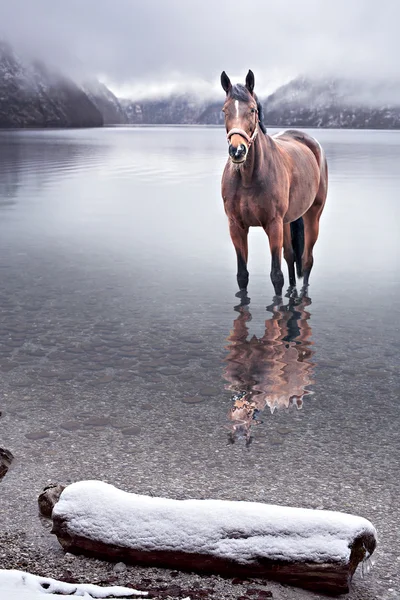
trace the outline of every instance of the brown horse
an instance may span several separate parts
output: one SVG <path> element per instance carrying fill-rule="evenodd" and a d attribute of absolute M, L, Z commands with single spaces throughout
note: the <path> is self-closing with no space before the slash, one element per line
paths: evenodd
<path fill-rule="evenodd" d="M 254 92 L 254 74 L 249 70 L 245 85 L 233 85 L 224 71 L 221 76 L 221 84 L 226 93 L 226 99 L 223 109 L 229 147 L 229 157 L 222 177 L 222 194 L 225 210 L 229 220 L 230 235 L 237 254 L 237 280 L 241 294 L 247 290 L 249 275 L 247 268 L 248 252 L 248 231 L 250 226 L 261 226 L 268 235 L 272 259 L 271 278 L 277 296 L 281 296 L 284 280 L 281 265 L 282 248 L 288 265 L 290 290 L 296 286 L 295 263 L 298 277 L 304 276 L 303 291 L 306 292 L 313 263 L 313 248 L 318 237 L 320 217 L 326 200 L 328 176 L 326 159 L 319 143 L 308 134 L 295 130 L 288 130 L 273 136 L 267 135 L 262 119 L 262 108 Z"/>

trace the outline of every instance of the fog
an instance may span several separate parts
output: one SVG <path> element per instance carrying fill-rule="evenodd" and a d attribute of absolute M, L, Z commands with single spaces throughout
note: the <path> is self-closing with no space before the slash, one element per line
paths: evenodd
<path fill-rule="evenodd" d="M 318 0 L 289 0 L 285 2 L 254 0 L 250 3 L 243 0 L 147 0 L 143 2 L 136 0 L 34 0 L 0 0 L 0 38 L 7 40 L 22 54 L 40 58 L 74 76 L 97 75 L 121 96 L 139 97 L 188 90 L 207 95 L 220 94 L 219 73 L 225 69 L 233 80 L 242 80 L 250 67 L 255 73 L 258 93 L 266 94 L 298 74 L 357 77 L 377 81 L 398 77 L 397 59 L 400 48 L 398 25 L 400 7 L 395 0 L 339 0 L 322 2 Z"/>

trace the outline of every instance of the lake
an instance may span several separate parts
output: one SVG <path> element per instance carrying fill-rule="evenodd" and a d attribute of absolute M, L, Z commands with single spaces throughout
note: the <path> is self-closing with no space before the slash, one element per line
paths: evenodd
<path fill-rule="evenodd" d="M 256 501 L 353 512 L 369 518 L 377 528 L 380 541 L 372 574 L 362 581 L 357 575 L 351 597 L 367 600 L 400 597 L 398 526 L 400 511 L 399 310 L 400 131 L 312 131 L 327 153 L 331 184 L 316 249 L 308 301 L 272 304 L 268 242 L 262 229 L 250 231 L 250 304 L 238 307 L 235 256 L 220 195 L 220 180 L 227 153 L 224 131 L 217 128 L 158 128 L 112 127 L 92 130 L 0 131 L 0 359 L 1 393 L 0 446 L 11 450 L 16 459 L 0 485 L 2 531 L 21 533 L 42 552 L 62 553 L 37 517 L 36 495 L 49 483 L 100 478 L 130 491 L 177 498 L 202 497 Z M 258 402 L 245 428 L 234 420 L 245 393 Z"/>

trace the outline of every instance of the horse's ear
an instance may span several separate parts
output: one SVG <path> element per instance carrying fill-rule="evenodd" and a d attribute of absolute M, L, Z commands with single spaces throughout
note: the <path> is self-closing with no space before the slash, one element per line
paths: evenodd
<path fill-rule="evenodd" d="M 246 77 L 246 88 L 250 91 L 248 92 L 253 93 L 255 82 L 254 74 L 250 69 Z"/>
<path fill-rule="evenodd" d="M 227 94 L 228 94 L 231 88 L 232 87 L 231 82 L 225 71 L 223 71 L 221 75 L 221 83 L 222 87 Z"/>

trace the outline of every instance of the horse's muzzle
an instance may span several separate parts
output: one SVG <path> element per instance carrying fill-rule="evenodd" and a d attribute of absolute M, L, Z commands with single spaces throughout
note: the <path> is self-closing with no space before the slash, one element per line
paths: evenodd
<path fill-rule="evenodd" d="M 247 154 L 247 149 L 246 145 L 242 143 L 243 144 L 240 144 L 236 147 L 231 144 L 229 146 L 229 155 L 233 162 L 238 163 L 244 162 L 246 158 Z"/>

